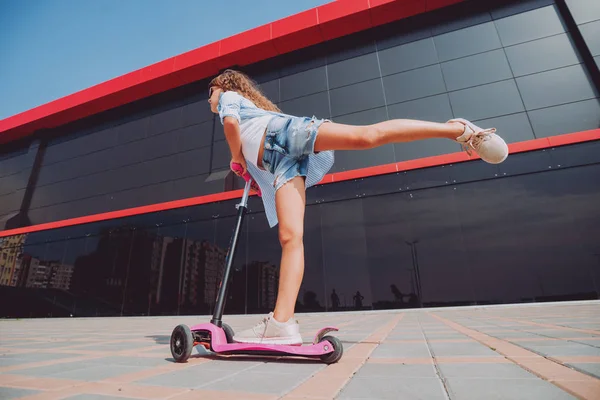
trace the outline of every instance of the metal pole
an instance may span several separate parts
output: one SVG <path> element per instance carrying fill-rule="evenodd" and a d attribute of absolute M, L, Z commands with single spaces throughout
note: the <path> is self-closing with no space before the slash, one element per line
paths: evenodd
<path fill-rule="evenodd" d="M 423 305 L 422 302 L 422 291 L 421 280 L 418 256 L 416 245 L 419 241 L 414 241 L 413 247 L 414 251 L 415 263 L 416 268 L 417 282 L 419 293 L 419 302 L 422 308 Z"/>
<path fill-rule="evenodd" d="M 211 323 L 219 327 L 222 327 L 222 317 L 225 305 L 226 296 L 228 281 L 236 250 L 238 240 L 244 216 L 247 210 L 247 203 L 252 179 L 246 182 L 241 202 L 235 206 L 238 210 L 237 220 L 231 240 L 229 250 L 226 259 L 226 264 L 222 279 L 220 283 L 215 307 Z"/>
<path fill-rule="evenodd" d="M 411 241 L 413 242 L 404 241 L 411 249 L 411 253 L 413 266 L 413 270 L 415 275 L 415 280 L 417 295 L 420 307 L 422 307 L 422 293 L 420 277 L 420 273 L 418 263 L 418 258 L 416 250 L 416 244 L 420 241 L 416 240 Z"/>
<path fill-rule="evenodd" d="M 182 248 L 180 254 L 180 260 L 179 283 L 178 299 L 177 310 L 177 315 L 180 315 L 180 306 L 182 302 L 182 297 L 183 283 L 185 279 L 185 275 L 187 272 L 187 267 L 184 271 L 184 265 L 189 266 L 185 263 L 187 254 L 186 249 L 188 223 L 186 219 L 185 224 L 185 228 L 184 233 L 182 239 Z M 188 280 L 188 286 L 190 284 Z M 191 280 L 191 273 L 190 278 Z"/>

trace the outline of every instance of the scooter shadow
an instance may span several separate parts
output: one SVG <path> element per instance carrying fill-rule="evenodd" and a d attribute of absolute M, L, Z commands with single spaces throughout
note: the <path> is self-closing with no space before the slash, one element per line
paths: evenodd
<path fill-rule="evenodd" d="M 192 354 L 188 359 L 206 359 L 215 361 L 218 360 L 225 360 L 254 363 L 258 362 L 271 363 L 294 364 L 322 364 L 323 362 L 317 359 L 291 356 L 268 356 L 270 355 L 261 356 L 238 354 L 230 354 L 232 355 L 214 353 L 201 346 L 196 346 L 198 354 Z M 164 359 L 175 364 L 175 360 L 171 357 Z"/>
<path fill-rule="evenodd" d="M 170 344 L 170 336 L 168 335 L 151 335 L 149 336 L 145 336 L 145 338 L 149 338 L 154 340 L 156 344 Z"/>

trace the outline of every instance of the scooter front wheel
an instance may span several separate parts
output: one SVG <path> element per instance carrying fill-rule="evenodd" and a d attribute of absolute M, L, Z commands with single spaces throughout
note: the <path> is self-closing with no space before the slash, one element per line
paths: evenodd
<path fill-rule="evenodd" d="M 170 341 L 170 347 L 172 355 L 175 361 L 182 363 L 187 361 L 191 354 L 193 349 L 194 344 L 194 340 L 191 332 L 188 326 L 182 324 L 175 327 L 172 333 Z"/>
<path fill-rule="evenodd" d="M 333 347 L 333 352 L 321 355 L 320 359 L 327 364 L 332 364 L 338 362 L 341 358 L 343 354 L 343 346 L 341 341 L 337 338 L 333 336 L 324 336 L 320 342 L 328 341 Z"/>

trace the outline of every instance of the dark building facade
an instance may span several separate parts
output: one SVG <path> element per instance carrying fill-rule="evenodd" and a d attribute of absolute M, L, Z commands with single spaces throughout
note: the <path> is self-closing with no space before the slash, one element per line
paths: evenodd
<path fill-rule="evenodd" d="M 248 65 L 229 64 L 250 74 L 285 113 L 318 117 L 349 124 L 369 124 L 392 118 L 422 119 L 443 122 L 454 117 L 465 117 L 484 127 L 495 126 L 511 147 L 512 154 L 504 164 L 492 165 L 467 158 L 456 143 L 441 140 L 389 145 L 366 151 L 337 151 L 334 168 L 322 184 L 308 190 L 305 231 L 306 271 L 298 302 L 298 311 L 373 309 L 600 299 L 600 2 L 586 0 L 450 1 L 406 18 L 390 16 L 383 22 L 329 40 L 325 28 L 320 30 L 326 41 L 258 58 Z M 31 134 L 0 143 L 0 315 L 6 317 L 207 314 L 212 311 L 235 219 L 235 205 L 243 183 L 229 172 L 229 151 L 218 117 L 211 113 L 207 101 L 207 84 L 212 75 L 168 90 L 154 90 L 136 100 L 56 126 L 35 129 Z M 259 198 L 252 196 L 235 263 L 226 313 L 265 313 L 274 307 L 281 251 L 276 228 L 270 230 Z M 340 1 L 338 7 L 352 9 L 351 1 Z M 375 12 L 356 15 L 363 18 L 375 18 Z"/>

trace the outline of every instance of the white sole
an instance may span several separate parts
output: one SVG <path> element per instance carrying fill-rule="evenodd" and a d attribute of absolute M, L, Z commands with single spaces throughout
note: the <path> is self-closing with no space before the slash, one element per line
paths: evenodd
<path fill-rule="evenodd" d="M 302 345 L 302 341 L 301 337 L 294 337 L 272 338 L 265 339 L 255 338 L 250 338 L 243 340 L 237 339 L 234 335 L 234 342 L 239 343 L 255 344 L 274 345 Z"/>
<path fill-rule="evenodd" d="M 503 157 L 505 158 L 503 158 L 499 161 L 491 163 L 489 164 L 500 164 L 504 162 L 508 157 L 509 154 L 508 153 Z"/>

